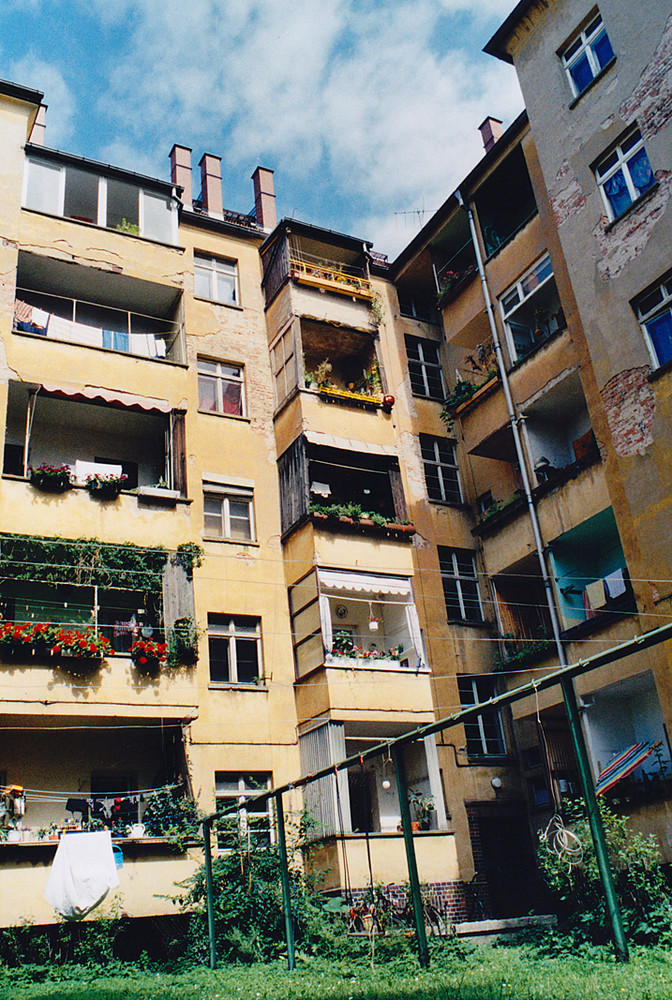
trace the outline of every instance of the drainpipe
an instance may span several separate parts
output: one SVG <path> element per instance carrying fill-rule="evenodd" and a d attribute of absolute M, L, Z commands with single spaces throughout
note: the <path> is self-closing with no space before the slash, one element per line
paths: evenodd
<path fill-rule="evenodd" d="M 503 390 L 526 500 L 558 658 L 561 666 L 567 665 L 552 585 L 546 562 L 543 541 L 531 488 L 519 426 L 520 419 L 516 414 L 482 257 L 472 207 L 465 203 L 459 188 L 455 193 L 458 204 L 466 211 L 490 329 Z M 617 961 L 629 961 L 629 956 L 612 873 L 609 862 L 606 840 L 598 806 L 572 678 L 563 678 L 561 684 L 571 734 L 599 870 L 612 926 L 612 933 Z"/>

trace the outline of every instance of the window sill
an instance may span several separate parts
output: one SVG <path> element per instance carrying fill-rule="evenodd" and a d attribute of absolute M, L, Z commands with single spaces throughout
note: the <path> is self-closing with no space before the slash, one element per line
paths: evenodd
<path fill-rule="evenodd" d="M 470 513 L 472 509 L 470 504 L 464 502 L 440 500 L 428 497 L 429 503 L 436 506 L 448 508 Z"/>
<path fill-rule="evenodd" d="M 203 534 L 202 537 L 203 541 L 210 543 L 223 543 L 238 546 L 242 546 L 258 548 L 260 547 L 260 542 L 253 540 L 236 540 L 231 538 L 220 536 L 216 536 Z"/>
<path fill-rule="evenodd" d="M 251 418 L 244 415 L 233 414 L 229 414 L 218 411 L 207 411 L 199 409 L 197 412 L 202 415 L 211 416 L 235 420 L 247 423 L 251 423 Z"/>
<path fill-rule="evenodd" d="M 38 216 L 57 219 L 63 222 L 70 223 L 103 232 L 110 233 L 125 237 L 130 237 L 141 240 L 152 245 L 158 246 L 184 253 L 186 248 L 178 244 L 170 243 L 150 237 L 100 225 L 96 223 L 84 221 L 67 217 L 62 215 L 33 209 L 22 205 L 22 211 Z"/>
<path fill-rule="evenodd" d="M 649 383 L 654 383 L 672 371 L 672 358 L 666 362 L 653 370 L 648 376 Z"/>
<path fill-rule="evenodd" d="M 138 500 L 147 503 L 153 502 L 162 506 L 190 505 L 194 500 L 178 495 L 172 496 L 177 491 L 165 490 L 143 486 L 132 490 L 120 490 L 119 497 L 134 497 Z M 73 483 L 67 490 L 57 493 L 41 490 L 34 486 L 35 491 L 50 497 L 64 497 L 69 493 L 78 492 L 89 492 L 87 487 L 78 483 Z M 21 482 L 31 486 L 29 478 L 22 476 L 6 473 L 2 473 L 1 478 L 5 480 Z M 114 500 L 106 501 L 91 497 L 97 503 L 114 504 Z M 141 492 L 146 490 L 152 492 Z"/>
<path fill-rule="evenodd" d="M 235 310 L 236 311 L 243 312 L 244 308 L 241 304 L 222 301 L 195 295 L 193 297 L 195 301 L 202 302 Z"/>
<path fill-rule="evenodd" d="M 651 186 L 636 199 L 618 216 L 612 220 L 605 226 L 603 231 L 605 235 L 609 233 L 623 220 L 628 217 L 631 213 L 637 209 L 659 189 L 659 181 L 656 180 Z"/>
<path fill-rule="evenodd" d="M 248 682 L 224 682 L 210 681 L 208 685 L 209 690 L 233 691 L 262 692 L 268 693 L 268 687 L 265 681 L 259 684 Z"/>
<path fill-rule="evenodd" d="M 491 628 L 491 623 L 482 619 L 478 620 L 455 618 L 448 617 L 447 621 L 449 625 L 458 626 L 482 628 Z"/>
<path fill-rule="evenodd" d="M 610 61 L 600 70 L 586 86 L 568 105 L 568 110 L 573 110 L 581 100 L 606 74 L 613 66 L 617 60 L 615 54 Z"/>
<path fill-rule="evenodd" d="M 468 753 L 468 762 L 469 766 L 486 766 L 490 767 L 511 766 L 515 765 L 516 761 L 511 755 L 505 753 L 489 755 L 487 754 L 472 754 Z"/>
<path fill-rule="evenodd" d="M 415 399 L 424 400 L 429 402 L 433 402 L 441 404 L 445 403 L 445 397 L 437 397 L 433 396 L 423 395 L 412 393 L 412 397 Z"/>
<path fill-rule="evenodd" d="M 66 340 L 35 333 L 13 329 L 12 334 L 18 336 L 38 340 L 41 344 L 50 343 L 66 345 L 78 349 L 91 350 L 118 357 L 127 357 L 135 362 L 140 361 L 147 361 L 153 363 L 159 363 L 163 365 L 169 365 L 186 370 L 189 368 L 187 363 L 174 361 L 168 358 L 155 357 L 123 351 L 117 351 L 113 349 L 91 344 L 79 343 L 75 341 Z"/>

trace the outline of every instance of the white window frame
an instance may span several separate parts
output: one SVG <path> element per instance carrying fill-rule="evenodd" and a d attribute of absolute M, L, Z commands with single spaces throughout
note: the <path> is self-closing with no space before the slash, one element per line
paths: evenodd
<path fill-rule="evenodd" d="M 267 797 L 267 808 L 263 810 L 256 808 L 250 810 L 245 806 L 248 800 L 264 792 L 264 788 L 252 788 L 246 781 L 246 777 L 254 776 L 264 783 L 266 788 L 269 792 L 273 786 L 272 772 L 263 771 L 250 771 L 246 772 L 224 771 L 215 771 L 215 812 L 217 812 L 217 803 L 221 802 L 238 804 L 239 809 L 238 813 L 230 813 L 231 818 L 239 817 L 239 835 L 244 838 L 255 831 L 248 823 L 248 817 L 265 817 L 268 822 L 268 830 L 269 844 L 273 845 L 275 841 L 274 816 L 271 797 Z M 218 784 L 231 783 L 237 779 L 238 786 L 237 790 L 218 790 Z M 233 781 L 229 782 L 222 775 L 232 776 Z"/>
<path fill-rule="evenodd" d="M 229 680 L 213 680 L 211 676 L 209 682 L 211 686 L 248 685 L 249 681 L 239 681 L 237 670 L 237 639 L 249 641 L 255 639 L 257 648 L 257 677 L 262 681 L 264 677 L 261 637 L 261 620 L 258 616 L 242 615 L 217 615 L 221 618 L 228 617 L 228 623 L 208 621 L 208 637 L 229 638 Z M 239 630 L 236 623 L 242 618 L 253 619 L 256 623 L 255 632 Z"/>
<path fill-rule="evenodd" d="M 436 401 L 442 401 L 445 397 L 445 385 L 439 350 L 440 346 L 438 342 L 419 337 L 408 336 L 405 341 L 407 352 L 407 362 L 409 370 L 409 381 L 411 364 L 419 365 L 425 392 L 421 394 L 414 392 L 411 381 L 411 394 L 417 398 L 424 398 Z M 438 370 L 442 393 L 441 399 L 430 392 L 427 369 Z M 408 354 L 408 344 L 409 340 L 417 343 L 419 358 L 411 358 Z M 436 361 L 423 357 L 426 344 L 430 344 L 436 353 Z"/>
<path fill-rule="evenodd" d="M 204 511 L 204 537 L 228 539 L 240 544 L 255 541 L 255 531 L 253 501 L 253 489 L 225 484 L 215 483 L 204 480 L 203 485 Z M 231 513 L 230 506 L 231 502 L 247 502 L 249 536 L 245 539 L 237 538 L 233 536 L 231 528 Z M 221 503 L 221 533 L 215 533 L 210 530 L 206 522 L 205 502 L 206 498 L 214 499 Z"/>
<path fill-rule="evenodd" d="M 460 620 L 468 622 L 484 622 L 483 608 L 477 571 L 476 567 L 475 554 L 467 550 L 449 547 L 441 546 L 441 558 L 444 562 L 449 555 L 452 565 L 452 573 L 441 565 L 440 570 L 441 580 L 445 578 L 455 583 L 457 595 L 460 607 Z M 479 619 L 473 618 L 473 613 L 467 614 L 466 604 L 462 586 L 463 583 L 475 583 L 480 615 Z M 472 572 L 467 574 L 462 571 L 457 559 L 471 559 Z M 446 603 L 446 613 L 449 620 L 456 620 L 451 614 Z"/>
<path fill-rule="evenodd" d="M 603 23 L 602 16 L 598 13 L 585 28 L 580 31 L 565 45 L 561 55 L 561 60 L 570 84 L 573 95 L 577 97 L 585 91 L 590 84 L 606 67 L 601 67 L 592 46 L 603 32 L 606 36 L 613 51 L 610 40 Z M 592 79 L 583 89 L 579 90 L 571 73 L 572 66 L 585 54 L 592 74 Z M 578 41 L 579 47 L 575 48 Z"/>
<path fill-rule="evenodd" d="M 638 151 L 642 149 L 646 152 L 644 141 L 638 128 L 632 130 L 615 145 L 609 149 L 595 166 L 595 176 L 606 213 L 610 221 L 614 221 L 622 216 L 634 202 L 653 186 L 655 180 L 640 192 L 634 183 L 630 172 L 629 163 Z M 605 184 L 620 170 L 622 174 L 631 203 L 616 216 L 605 189 Z M 615 154 L 617 159 L 611 166 L 603 170 L 602 165 Z M 636 140 L 628 146 L 632 139 Z"/>
<path fill-rule="evenodd" d="M 194 252 L 194 274 L 198 269 L 207 275 L 209 287 L 209 293 L 205 298 L 209 301 L 225 305 L 240 305 L 240 299 L 238 265 L 238 261 L 234 259 L 223 258 Z M 216 278 L 217 274 L 223 274 L 233 279 L 233 299 L 220 298 L 217 294 L 217 285 Z M 195 297 L 202 298 L 195 291 Z"/>
<path fill-rule="evenodd" d="M 672 273 L 670 273 L 656 286 L 641 296 L 635 306 L 636 315 L 640 325 L 646 346 L 650 356 L 653 368 L 656 369 L 669 363 L 672 358 L 661 360 L 658 356 L 657 352 L 648 330 L 648 323 L 662 316 L 666 313 L 670 313 L 672 323 Z M 648 310 L 643 311 L 640 303 L 649 301 L 658 292 L 660 298 Z"/>
<path fill-rule="evenodd" d="M 425 470 L 425 477 L 428 495 L 430 502 L 459 503 L 463 502 L 463 496 L 458 464 L 455 455 L 455 442 L 445 439 L 440 439 L 435 436 L 420 434 L 422 462 Z M 436 470 L 441 496 L 439 500 L 430 495 L 427 480 L 427 465 Z M 441 457 L 439 450 L 439 441 L 451 447 L 453 456 L 453 463 L 446 463 Z M 434 454 L 434 459 L 427 459 L 422 451 L 422 439 L 427 440 L 432 446 Z M 457 487 L 458 498 L 447 497 L 446 478 L 450 479 L 450 486 L 456 483 Z M 447 476 L 444 470 L 451 470 Z"/>
<path fill-rule="evenodd" d="M 216 386 L 216 406 L 215 410 L 202 409 L 200 405 L 200 384 L 199 388 L 199 412 L 206 413 L 215 413 L 225 416 L 246 416 L 245 375 L 244 366 L 237 363 L 224 361 L 198 355 L 197 360 L 197 375 L 199 382 L 201 377 L 215 380 Z M 227 414 L 224 409 L 222 385 L 223 382 L 239 384 L 241 388 L 240 401 L 240 414 Z M 201 370 L 201 364 L 214 365 L 216 370 L 211 372 Z M 237 370 L 238 374 L 234 373 L 233 369 Z"/>
<path fill-rule="evenodd" d="M 296 338 L 294 324 L 292 323 L 277 337 L 270 347 L 276 403 L 278 407 L 284 402 L 298 385 L 298 359 Z M 280 386 L 282 382 L 283 394 L 280 393 Z M 291 350 L 286 350 L 291 344 Z"/>
<path fill-rule="evenodd" d="M 506 755 L 506 743 L 501 714 L 497 708 L 490 709 L 496 722 L 499 733 L 499 739 L 501 751 L 497 753 L 490 752 L 487 747 L 487 739 L 483 717 L 481 714 L 469 721 L 473 724 L 477 724 L 480 736 L 480 753 L 471 753 L 475 757 L 501 757 Z M 479 680 L 482 684 L 486 678 L 461 674 L 459 680 L 470 680 L 473 701 L 466 703 L 462 700 L 462 694 L 460 690 L 461 707 L 466 708 L 480 703 L 481 699 L 478 690 Z M 491 694 L 487 697 L 493 697 L 496 693 L 496 682 L 491 680 Z"/>
<path fill-rule="evenodd" d="M 499 297 L 499 301 L 502 318 L 504 324 L 509 352 L 512 362 L 519 360 L 518 354 L 512 332 L 508 324 L 522 305 L 537 294 L 540 289 L 554 279 L 554 274 L 548 251 L 539 258 L 510 286 Z M 531 287 L 529 283 L 532 278 L 544 270 L 548 265 L 549 271 Z M 507 307 L 504 302 L 516 292 L 518 296 L 517 301 Z"/>

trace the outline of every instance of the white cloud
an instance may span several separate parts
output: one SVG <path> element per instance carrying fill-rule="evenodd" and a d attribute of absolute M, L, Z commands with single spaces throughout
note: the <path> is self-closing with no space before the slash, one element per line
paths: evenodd
<path fill-rule="evenodd" d="M 46 141 L 49 146 L 58 147 L 68 142 L 74 131 L 76 105 L 72 93 L 59 69 L 51 62 L 45 60 L 32 51 L 28 51 L 23 57 L 8 64 L 9 77 L 18 83 L 39 90 L 45 94 L 45 102 L 48 106 Z"/>

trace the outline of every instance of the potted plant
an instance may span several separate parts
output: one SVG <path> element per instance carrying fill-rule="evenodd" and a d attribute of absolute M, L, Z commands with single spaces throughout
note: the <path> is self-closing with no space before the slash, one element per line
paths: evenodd
<path fill-rule="evenodd" d="M 115 499 L 121 491 L 128 477 L 125 475 L 105 474 L 96 473 L 86 477 L 86 487 L 90 494 L 99 499 L 104 500 Z"/>
<path fill-rule="evenodd" d="M 28 473 L 29 480 L 31 485 L 45 492 L 58 493 L 64 492 L 72 487 L 71 470 L 70 466 L 65 464 L 54 466 L 43 462 L 39 467 L 28 466 Z"/>
<path fill-rule="evenodd" d="M 113 655 L 113 651 L 107 638 L 97 633 L 90 627 L 85 630 L 73 628 L 53 626 L 50 635 L 52 643 L 52 654 L 60 658 L 61 666 L 66 668 L 75 673 L 80 673 L 97 665 L 106 657 Z"/>
<path fill-rule="evenodd" d="M 131 658 L 138 673 L 148 676 L 154 676 L 159 672 L 161 663 L 165 661 L 168 647 L 166 643 L 161 643 L 148 639 L 138 639 L 132 645 L 130 651 Z"/>
<path fill-rule="evenodd" d="M 431 815 L 435 809 L 434 800 L 432 795 L 428 795 L 418 790 L 410 789 L 410 802 L 413 807 L 419 830 L 429 830 L 431 823 Z"/>
<path fill-rule="evenodd" d="M 198 660 L 199 656 L 198 645 L 198 631 L 192 618 L 187 616 L 175 620 L 168 639 L 166 660 L 169 666 L 173 667 L 194 665 Z"/>

